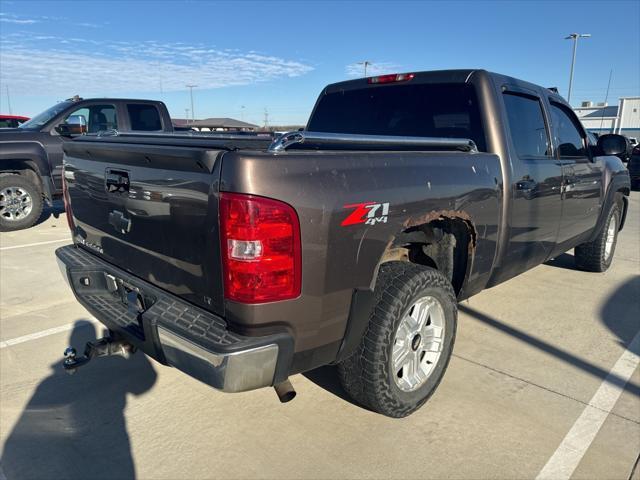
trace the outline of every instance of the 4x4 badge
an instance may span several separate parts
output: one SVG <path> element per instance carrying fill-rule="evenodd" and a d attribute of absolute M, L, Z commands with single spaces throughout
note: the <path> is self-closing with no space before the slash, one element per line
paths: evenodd
<path fill-rule="evenodd" d="M 341 226 L 346 226 L 360 224 L 374 225 L 377 223 L 386 223 L 388 219 L 389 207 L 389 203 L 366 202 L 357 204 L 344 205 L 344 208 L 350 208 L 355 209 L 342 221 Z"/>

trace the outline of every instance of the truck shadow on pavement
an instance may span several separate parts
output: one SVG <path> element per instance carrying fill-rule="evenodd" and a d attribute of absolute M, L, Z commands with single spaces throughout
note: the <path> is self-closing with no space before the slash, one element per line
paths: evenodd
<path fill-rule="evenodd" d="M 39 384 L 6 442 L 0 463 L 8 480 L 39 478 L 109 478 L 128 479 L 135 478 L 135 470 L 124 414 L 128 394 L 139 395 L 147 391 L 154 385 L 157 375 L 146 356 L 140 353 L 127 358 L 119 357 L 102 358 L 80 369 L 72 376 L 65 373 L 61 362 L 53 364 L 51 374 Z M 77 321 L 70 337 L 70 345 L 83 348 L 85 341 L 96 338 L 94 325 L 85 321 Z"/>
<path fill-rule="evenodd" d="M 359 404 L 352 399 L 344 389 L 341 384 L 338 377 L 337 367 L 334 365 L 328 365 L 303 373 L 303 374 L 308 380 L 332 394 L 360 408 L 368 410 L 366 407 Z"/>
<path fill-rule="evenodd" d="M 50 206 L 45 205 L 39 219 L 35 222 L 34 226 L 39 225 L 45 222 L 52 216 L 57 217 L 65 214 L 64 204 L 62 200 L 54 200 L 52 205 Z"/>
<path fill-rule="evenodd" d="M 636 276 L 619 287 L 606 301 L 600 311 L 600 320 L 616 335 L 618 344 L 625 348 L 629 348 L 635 355 L 640 355 L 640 348 L 631 348 L 629 344 L 640 330 L 640 307 L 637 301 L 640 296 L 640 276 Z M 626 383 L 626 391 L 640 398 L 640 386 L 625 380 L 592 363 L 587 360 L 505 323 L 497 319 L 465 305 L 459 305 L 459 311 L 469 315 L 487 325 L 539 349 L 600 379 L 623 388 Z"/>
<path fill-rule="evenodd" d="M 575 259 L 573 255 L 568 253 L 563 253 L 545 262 L 544 265 L 553 266 L 551 267 L 561 268 L 565 269 L 579 271 L 575 264 Z"/>

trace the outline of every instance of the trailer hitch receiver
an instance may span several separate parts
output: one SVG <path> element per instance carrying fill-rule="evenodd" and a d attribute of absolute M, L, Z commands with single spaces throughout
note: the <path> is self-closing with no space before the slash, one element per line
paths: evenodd
<path fill-rule="evenodd" d="M 114 336 L 108 335 L 100 339 L 86 343 L 83 356 L 78 356 L 76 349 L 71 346 L 66 348 L 64 352 L 64 356 L 63 367 L 68 374 L 74 374 L 78 368 L 85 365 L 94 358 L 117 355 L 127 358 L 136 351 L 135 347 L 127 342 Z"/>

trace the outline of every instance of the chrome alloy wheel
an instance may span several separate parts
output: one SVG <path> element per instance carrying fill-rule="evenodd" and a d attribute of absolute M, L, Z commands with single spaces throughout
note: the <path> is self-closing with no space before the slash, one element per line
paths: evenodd
<path fill-rule="evenodd" d="M 396 331 L 391 358 L 391 366 L 395 383 L 403 391 L 408 392 L 416 390 L 424 384 L 430 376 L 438 362 L 442 353 L 445 331 L 445 316 L 443 307 L 434 296 L 426 296 L 419 299 L 407 310 Z"/>
<path fill-rule="evenodd" d="M 612 214 L 607 227 L 607 233 L 605 245 L 605 261 L 609 260 L 612 250 L 616 235 L 617 222 L 617 218 L 615 214 L 613 216 Z"/>
<path fill-rule="evenodd" d="M 31 196 L 26 190 L 21 187 L 6 187 L 0 191 L 0 216 L 6 220 L 11 221 L 18 221 L 23 219 L 29 215 L 33 207 L 33 201 Z"/>

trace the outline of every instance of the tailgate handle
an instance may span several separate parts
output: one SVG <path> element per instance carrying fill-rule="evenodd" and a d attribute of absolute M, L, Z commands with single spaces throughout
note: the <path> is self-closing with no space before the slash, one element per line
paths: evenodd
<path fill-rule="evenodd" d="M 118 192 L 122 193 L 129 192 L 129 173 L 126 171 L 121 171 L 117 170 L 107 169 L 105 173 L 105 184 L 107 192 L 112 193 Z"/>

